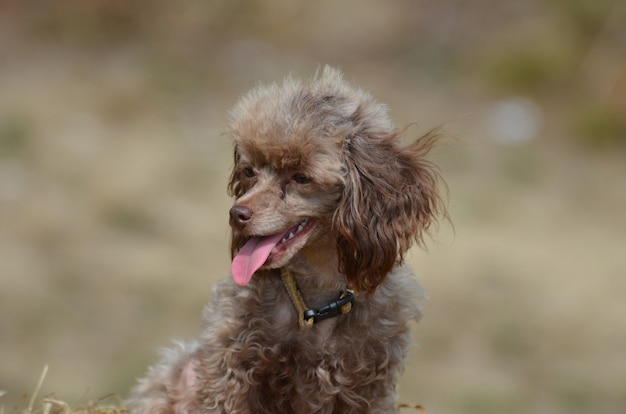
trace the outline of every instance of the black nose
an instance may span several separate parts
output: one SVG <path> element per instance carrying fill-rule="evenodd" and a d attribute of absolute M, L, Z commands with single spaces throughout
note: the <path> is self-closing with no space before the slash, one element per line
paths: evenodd
<path fill-rule="evenodd" d="M 236 205 L 231 208 L 229 213 L 230 215 L 230 219 L 231 225 L 238 227 L 236 228 L 241 228 L 246 225 L 247 222 L 249 222 L 253 215 L 252 210 L 247 207 L 239 205 Z"/>

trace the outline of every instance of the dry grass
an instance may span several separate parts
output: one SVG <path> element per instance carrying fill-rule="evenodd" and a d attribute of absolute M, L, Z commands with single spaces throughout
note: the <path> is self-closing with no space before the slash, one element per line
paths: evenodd
<path fill-rule="evenodd" d="M 45 366 L 42 372 L 38 382 L 30 398 L 24 397 L 13 405 L 10 409 L 6 409 L 3 405 L 0 405 L 0 414 L 124 414 L 130 412 L 123 407 L 112 405 L 103 405 L 110 399 L 120 399 L 113 395 L 107 396 L 94 401 L 89 401 L 85 405 L 72 408 L 69 403 L 59 399 L 53 395 L 49 396 L 45 396 L 39 399 L 40 392 L 48 372 L 48 366 Z M 27 399 L 29 404 L 23 407 Z M 0 390 L 0 398 L 4 395 Z"/>
<path fill-rule="evenodd" d="M 129 412 L 126 408 L 113 406 L 104 406 L 102 401 L 109 399 L 109 397 L 97 401 L 89 402 L 84 406 L 72 407 L 66 402 L 52 397 L 47 397 L 42 399 L 39 403 L 27 408 L 23 409 L 17 406 L 7 411 L 8 414 L 124 414 Z M 0 408 L 0 413 L 5 414 L 4 408 Z"/>

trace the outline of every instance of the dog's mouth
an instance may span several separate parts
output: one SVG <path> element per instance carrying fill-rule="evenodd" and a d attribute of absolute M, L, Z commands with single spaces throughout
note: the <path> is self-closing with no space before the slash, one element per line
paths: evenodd
<path fill-rule="evenodd" d="M 307 220 L 303 220 L 295 226 L 282 233 L 266 236 L 252 236 L 239 251 L 232 261 L 231 272 L 234 281 L 239 285 L 244 286 L 248 284 L 254 274 L 259 268 L 264 267 L 272 268 L 284 265 L 298 251 L 305 245 L 309 235 L 315 226 L 314 222 Z"/>

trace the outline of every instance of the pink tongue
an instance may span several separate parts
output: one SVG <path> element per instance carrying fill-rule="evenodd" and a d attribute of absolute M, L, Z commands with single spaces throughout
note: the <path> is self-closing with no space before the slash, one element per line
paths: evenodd
<path fill-rule="evenodd" d="M 265 262 L 273 249 L 284 236 L 284 233 L 271 236 L 263 237 L 262 236 L 252 237 L 240 250 L 233 260 L 231 267 L 232 278 L 238 285 L 243 286 L 247 285 L 250 281 L 253 275 Z"/>

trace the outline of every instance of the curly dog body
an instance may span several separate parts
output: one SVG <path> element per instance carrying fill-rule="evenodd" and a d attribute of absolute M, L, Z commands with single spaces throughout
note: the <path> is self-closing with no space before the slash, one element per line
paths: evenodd
<path fill-rule="evenodd" d="M 420 318 L 418 302 L 424 295 L 409 268 L 402 264 L 403 256 L 414 240 L 421 244 L 423 236 L 439 214 L 446 214 L 438 190 L 438 173 L 424 157 L 437 139 L 433 132 L 404 147 L 400 142 L 400 133 L 388 118 L 386 108 L 370 95 L 347 84 L 337 70 L 327 67 L 307 82 L 289 78 L 282 83 L 258 87 L 246 95 L 231 112 L 231 131 L 234 141 L 234 165 L 228 189 L 236 200 L 230 211 L 232 263 L 232 276 L 216 285 L 211 302 L 205 308 L 200 340 L 169 351 L 138 385 L 128 404 L 135 413 L 397 413 L 395 388 L 411 338 L 409 323 Z"/>

